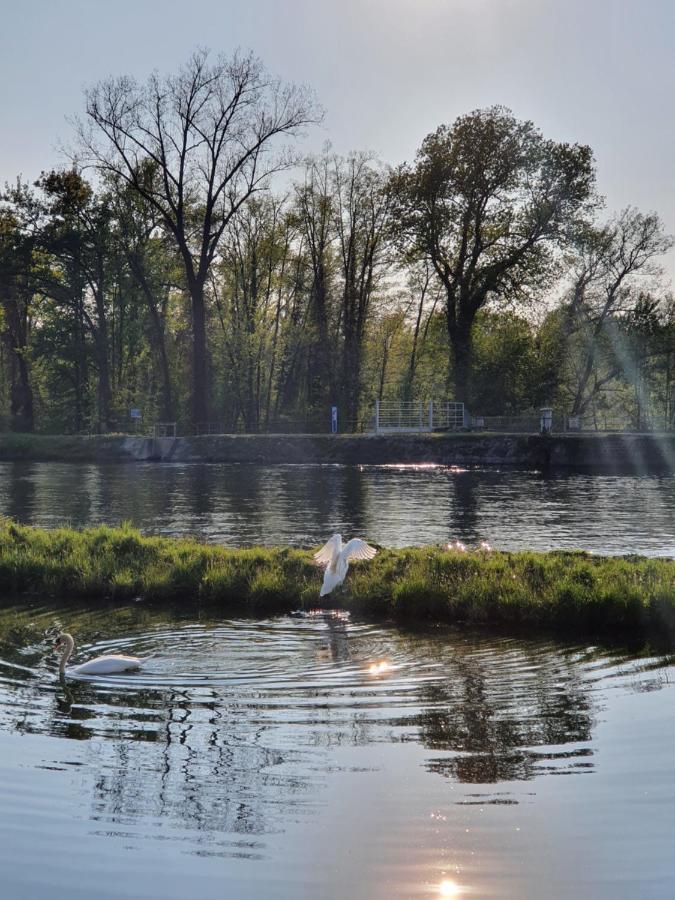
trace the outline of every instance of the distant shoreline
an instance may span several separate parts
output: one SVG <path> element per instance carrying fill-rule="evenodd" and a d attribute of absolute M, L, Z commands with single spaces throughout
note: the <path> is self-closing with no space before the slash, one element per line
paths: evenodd
<path fill-rule="evenodd" d="M 358 435 L 218 435 L 195 437 L 158 438 L 117 435 L 86 436 L 1 433 L 0 438 L 0 461 L 31 461 L 97 463 L 171 462 L 194 463 L 204 462 L 274 464 L 335 463 L 349 465 L 366 465 L 432 463 L 447 465 L 505 466 L 543 471 L 575 471 L 618 474 L 675 474 L 675 434 L 563 434 L 557 435 L 483 433 Z"/>

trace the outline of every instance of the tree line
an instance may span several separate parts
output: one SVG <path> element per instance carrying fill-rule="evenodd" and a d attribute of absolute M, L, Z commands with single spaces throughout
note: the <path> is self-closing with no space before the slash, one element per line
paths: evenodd
<path fill-rule="evenodd" d="M 483 415 L 512 414 L 546 405 L 599 423 L 618 418 L 631 428 L 672 428 L 675 422 L 675 307 L 661 276 L 658 260 L 673 245 L 657 214 L 629 208 L 604 222 L 592 151 L 588 146 L 555 142 L 502 106 L 472 111 L 425 137 L 413 161 L 392 169 L 365 152 L 299 157 L 297 138 L 322 117 L 310 90 L 273 80 L 253 55 L 212 58 L 200 50 L 176 74 L 139 83 L 127 77 L 104 80 L 87 91 L 70 164 L 6 186 L 0 200 L 0 425 L 19 431 L 111 432 L 129 430 L 129 408 L 140 408 L 146 421 L 176 421 L 189 430 L 215 423 L 226 431 L 326 430 L 330 405 L 339 407 L 341 431 L 367 425 L 373 400 L 454 399 Z"/>

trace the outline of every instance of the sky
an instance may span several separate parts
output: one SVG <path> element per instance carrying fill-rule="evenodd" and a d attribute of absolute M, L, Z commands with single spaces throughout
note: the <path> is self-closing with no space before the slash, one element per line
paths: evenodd
<path fill-rule="evenodd" d="M 469 110 L 499 104 L 509 107 L 519 119 L 531 119 L 547 138 L 589 144 L 596 155 L 599 189 L 606 198 L 607 216 L 628 205 L 660 214 L 669 233 L 675 233 L 675 0 L 190 0 L 0 0 L 0 184 L 19 175 L 33 181 L 41 171 L 66 161 L 60 149 L 73 137 L 68 118 L 82 112 L 84 87 L 110 75 L 130 74 L 143 81 L 154 69 L 166 74 L 177 69 L 198 46 L 229 54 L 238 48 L 254 51 L 275 76 L 311 86 L 326 113 L 322 125 L 314 127 L 301 144 L 303 150 L 318 151 L 329 140 L 335 151 L 373 150 L 388 164 L 411 160 L 425 135 Z M 666 259 L 667 275 L 675 283 L 675 250 Z"/>

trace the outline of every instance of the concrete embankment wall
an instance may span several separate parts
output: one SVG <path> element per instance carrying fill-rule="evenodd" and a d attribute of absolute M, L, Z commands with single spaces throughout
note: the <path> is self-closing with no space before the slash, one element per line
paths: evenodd
<path fill-rule="evenodd" d="M 148 437 L 40 435 L 0 434 L 0 461 L 17 460 L 82 462 L 141 462 L 148 461 L 258 463 L 271 465 L 281 463 L 393 464 L 398 463 L 437 463 L 449 465 L 490 465 L 537 469 L 654 474 L 675 472 L 675 435 L 597 434 L 537 435 L 463 434 L 381 435 L 229 435 L 153 439 Z"/>

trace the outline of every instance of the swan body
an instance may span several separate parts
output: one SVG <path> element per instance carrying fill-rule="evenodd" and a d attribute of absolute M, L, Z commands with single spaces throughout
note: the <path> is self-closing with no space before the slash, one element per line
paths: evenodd
<path fill-rule="evenodd" d="M 334 534 L 320 550 L 313 555 L 317 564 L 326 566 L 320 597 L 325 596 L 344 581 L 348 570 L 350 560 L 371 560 L 378 551 L 360 538 L 354 538 L 343 545 L 341 534 Z"/>
<path fill-rule="evenodd" d="M 72 667 L 68 670 L 69 674 L 95 675 L 112 674 L 139 670 L 150 657 L 139 657 L 123 655 L 105 655 L 97 657 L 82 664 Z M 58 636 L 54 648 L 62 653 L 59 665 L 60 676 L 64 676 L 66 664 L 74 649 L 74 640 L 70 634 L 64 632 Z"/>

